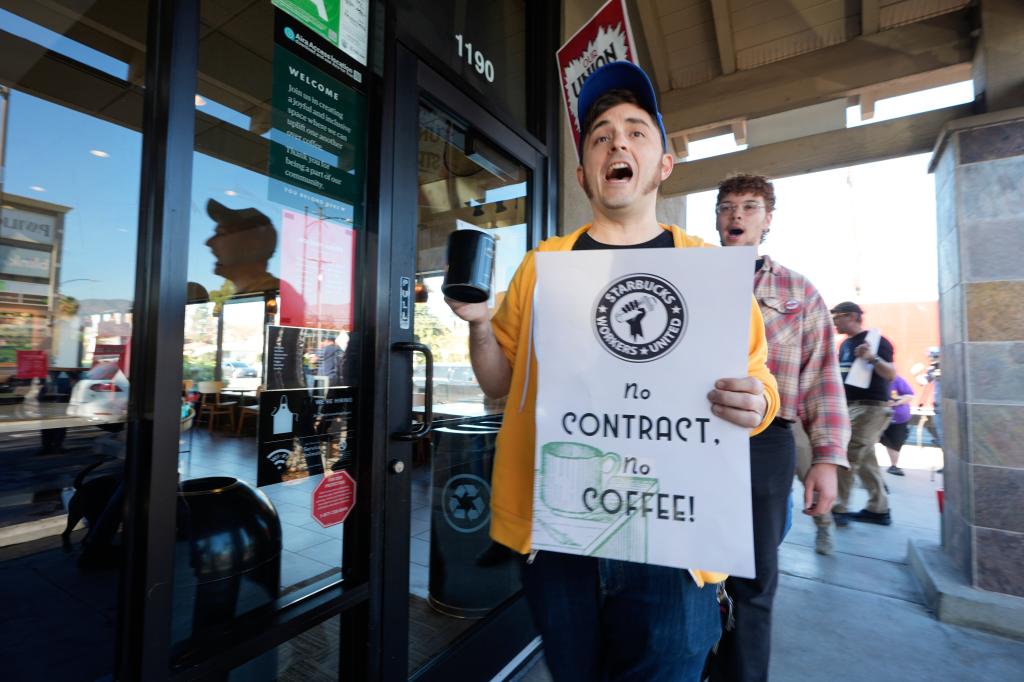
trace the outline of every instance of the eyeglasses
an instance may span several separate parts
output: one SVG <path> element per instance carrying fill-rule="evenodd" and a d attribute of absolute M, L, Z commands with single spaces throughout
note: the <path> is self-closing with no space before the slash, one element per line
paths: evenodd
<path fill-rule="evenodd" d="M 765 205 L 757 202 L 749 201 L 739 205 L 728 203 L 722 203 L 717 205 L 715 209 L 718 215 L 725 215 L 733 213 L 739 207 L 744 215 L 750 215 L 765 207 Z"/>

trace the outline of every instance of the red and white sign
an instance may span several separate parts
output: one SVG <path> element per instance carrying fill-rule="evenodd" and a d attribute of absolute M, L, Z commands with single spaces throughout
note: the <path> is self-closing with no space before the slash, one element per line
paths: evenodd
<path fill-rule="evenodd" d="M 584 82 L 593 71 L 607 63 L 615 61 L 628 61 L 638 63 L 633 47 L 634 43 L 624 0 L 609 0 L 557 51 L 556 56 L 563 97 L 567 112 L 567 117 L 577 150 L 579 149 L 581 122 L 576 120 L 578 96 Z"/>
<path fill-rule="evenodd" d="M 328 527 L 339 524 L 345 521 L 355 504 L 356 500 L 356 484 L 353 478 L 345 471 L 327 473 L 313 491 L 311 515 L 322 527 Z"/>
<path fill-rule="evenodd" d="M 284 210 L 282 216 L 281 287 L 281 324 L 285 326 L 351 330 L 353 313 L 353 289 L 355 229 L 337 223 L 289 210 Z"/>
<path fill-rule="evenodd" d="M 101 362 L 115 361 L 122 372 L 127 376 L 129 372 L 129 364 L 130 346 L 127 344 L 96 344 L 93 353 L 93 361 L 92 366 L 95 366 Z"/>
<path fill-rule="evenodd" d="M 20 379 L 46 379 L 48 372 L 48 356 L 46 351 L 38 350 L 18 350 L 16 353 L 16 377 Z"/>

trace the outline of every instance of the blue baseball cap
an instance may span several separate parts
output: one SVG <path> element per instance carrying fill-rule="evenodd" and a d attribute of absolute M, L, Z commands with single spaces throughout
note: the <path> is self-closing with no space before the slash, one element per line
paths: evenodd
<path fill-rule="evenodd" d="M 602 66 L 590 74 L 582 86 L 577 103 L 577 119 L 581 127 L 596 100 L 610 90 L 619 89 L 628 90 L 635 95 L 640 106 L 648 112 L 657 123 L 661 133 L 664 151 L 668 149 L 667 136 L 657 102 L 656 92 L 648 76 L 639 66 L 627 61 L 613 61 Z M 579 156 L 582 160 L 582 144 L 586 131 L 580 130 Z"/>

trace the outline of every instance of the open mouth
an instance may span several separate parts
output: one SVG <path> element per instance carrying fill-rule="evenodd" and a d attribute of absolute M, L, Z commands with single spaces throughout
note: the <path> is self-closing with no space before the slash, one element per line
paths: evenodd
<path fill-rule="evenodd" d="M 623 181 L 631 179 L 633 176 L 633 172 L 629 165 L 623 162 L 617 162 L 610 165 L 604 178 L 609 181 Z"/>
<path fill-rule="evenodd" d="M 743 235 L 744 231 L 742 229 L 738 228 L 731 228 L 728 232 L 729 235 L 735 237 Z"/>

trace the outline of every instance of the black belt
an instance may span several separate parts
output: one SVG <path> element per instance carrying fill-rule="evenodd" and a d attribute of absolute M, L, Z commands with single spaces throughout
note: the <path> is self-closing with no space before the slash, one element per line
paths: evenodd
<path fill-rule="evenodd" d="M 887 401 L 869 400 L 849 400 L 847 404 L 855 405 L 853 404 L 859 405 L 876 406 L 887 407 L 889 406 Z"/>
<path fill-rule="evenodd" d="M 770 427 L 775 427 L 789 430 L 794 422 L 777 417 L 770 423 Z"/>

